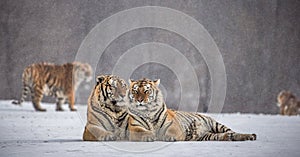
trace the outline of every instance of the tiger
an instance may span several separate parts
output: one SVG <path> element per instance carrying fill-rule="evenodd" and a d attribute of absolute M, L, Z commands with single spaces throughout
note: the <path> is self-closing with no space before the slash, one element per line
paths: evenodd
<path fill-rule="evenodd" d="M 296 115 L 300 113 L 299 111 L 300 109 L 300 101 L 297 101 L 297 99 L 290 91 L 286 91 L 284 90 L 280 92 L 277 97 L 277 104 L 280 109 L 279 112 L 282 115 L 287 115 L 291 116 L 292 115 Z"/>
<path fill-rule="evenodd" d="M 91 81 L 93 71 L 90 65 L 86 63 L 77 62 L 67 63 L 59 65 L 52 63 L 43 62 L 41 63 L 31 64 L 25 68 L 22 75 L 23 89 L 22 94 L 20 99 L 12 102 L 12 103 L 20 106 L 27 96 L 28 92 L 32 93 L 31 94 L 31 100 L 34 108 L 34 110 L 43 112 L 47 110 L 41 107 L 40 103 L 44 95 L 47 96 L 52 96 L 56 98 L 56 111 L 63 111 L 62 104 L 69 102 L 68 103 L 71 111 L 77 111 L 76 107 L 74 106 L 75 100 L 75 93 L 77 89 L 81 82 L 85 81 L 87 82 Z"/>
<path fill-rule="evenodd" d="M 229 128 L 210 117 L 197 113 L 178 111 L 167 108 L 162 93 L 158 87 L 160 83 L 160 79 L 154 80 L 150 80 L 145 78 L 136 81 L 134 80 L 129 80 L 130 84 L 129 86 L 128 97 L 129 101 L 128 106 L 129 117 L 128 122 L 128 131 L 129 129 L 128 137 L 130 141 L 145 141 L 149 142 L 154 141 L 209 141 L 213 140 L 220 141 L 233 141 L 256 140 L 256 134 L 243 134 L 234 132 Z"/>
<path fill-rule="evenodd" d="M 124 80 L 115 75 L 101 75 L 96 78 L 96 84 L 90 95 L 88 100 L 87 115 L 87 122 L 84 129 L 83 138 L 84 141 L 107 141 L 122 140 L 126 140 L 127 135 L 126 129 L 128 122 L 128 118 L 127 105 L 128 101 L 126 101 L 125 97 L 127 92 L 128 86 Z"/>

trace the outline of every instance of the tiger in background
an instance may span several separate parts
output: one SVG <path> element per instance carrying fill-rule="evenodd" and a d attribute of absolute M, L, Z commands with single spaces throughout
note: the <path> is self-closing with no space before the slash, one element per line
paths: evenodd
<path fill-rule="evenodd" d="M 129 102 L 128 111 L 130 115 L 128 120 L 129 140 L 134 141 L 152 141 L 156 140 L 165 141 L 206 141 L 210 140 L 227 141 L 233 141 L 256 140 L 256 134 L 241 134 L 233 131 L 224 125 L 219 123 L 210 117 L 195 113 L 179 111 L 168 109 L 164 101 L 162 93 L 158 87 L 160 82 L 160 80 L 153 81 L 148 79 L 143 79 L 138 81 L 130 80 L 129 90 L 128 94 Z"/>
<path fill-rule="evenodd" d="M 121 140 L 125 140 L 127 136 L 126 130 L 128 117 L 127 109 L 125 98 L 127 90 L 127 85 L 124 80 L 114 75 L 102 75 L 97 77 L 96 84 L 89 97 L 88 102 L 87 117 L 87 121 L 83 135 L 83 141 L 102 141 Z"/>
<path fill-rule="evenodd" d="M 54 96 L 56 99 L 56 111 L 63 111 L 62 104 L 68 102 L 71 111 L 75 111 L 77 110 L 74 105 L 75 101 L 75 93 L 80 83 L 84 81 L 89 82 L 92 78 L 92 73 L 93 71 L 90 65 L 86 63 L 74 62 L 61 65 L 57 65 L 52 63 L 39 63 L 30 65 L 25 68 L 22 75 L 23 89 L 22 94 L 20 100 L 11 102 L 17 105 L 21 105 L 27 96 L 28 92 L 30 92 L 33 105 L 36 111 L 45 111 L 47 110 L 41 107 L 40 103 L 44 95 L 49 96 Z"/>
<path fill-rule="evenodd" d="M 277 97 L 277 104 L 280 109 L 279 113 L 282 115 L 287 115 L 291 116 L 292 115 L 296 115 L 300 113 L 299 111 L 300 109 L 300 101 L 298 101 L 296 97 L 291 92 L 282 90 L 284 91 L 282 91 L 280 92 Z"/>

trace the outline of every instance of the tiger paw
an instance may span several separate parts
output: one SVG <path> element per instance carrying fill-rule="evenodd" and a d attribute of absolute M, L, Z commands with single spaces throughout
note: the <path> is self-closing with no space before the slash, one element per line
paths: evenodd
<path fill-rule="evenodd" d="M 116 139 L 116 137 L 112 135 L 105 135 L 107 136 L 103 136 L 103 137 L 98 140 L 100 141 L 115 141 Z"/>
<path fill-rule="evenodd" d="M 42 112 L 46 112 L 46 109 L 42 108 L 38 108 L 34 110 L 37 110 L 35 111 Z"/>
<path fill-rule="evenodd" d="M 77 111 L 77 109 L 75 108 L 70 108 L 71 111 Z"/>
<path fill-rule="evenodd" d="M 238 140 L 243 140 L 241 141 L 248 140 L 252 140 L 250 141 L 256 140 L 256 134 L 237 134 L 236 136 L 238 137 L 235 137 L 237 141 Z"/>
<path fill-rule="evenodd" d="M 256 140 L 256 134 L 243 134 L 236 133 L 232 134 L 231 140 L 234 141 L 239 141 L 252 140 L 250 141 Z"/>
<path fill-rule="evenodd" d="M 256 140 L 256 136 L 257 138 L 256 134 L 251 134 L 250 136 L 249 134 L 248 140 Z"/>
<path fill-rule="evenodd" d="M 143 137 L 142 137 L 141 141 L 146 142 L 152 142 L 156 139 L 152 136 L 145 136 Z"/>
<path fill-rule="evenodd" d="M 171 142 L 175 142 L 176 140 L 176 138 L 172 136 L 167 136 L 163 137 L 162 141 Z"/>
<path fill-rule="evenodd" d="M 65 111 L 61 108 L 56 108 L 56 111 Z"/>

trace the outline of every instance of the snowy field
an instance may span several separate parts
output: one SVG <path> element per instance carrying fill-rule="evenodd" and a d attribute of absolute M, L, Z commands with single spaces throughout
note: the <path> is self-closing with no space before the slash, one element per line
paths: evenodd
<path fill-rule="evenodd" d="M 276 115 L 231 114 L 209 114 L 215 119 L 231 128 L 236 132 L 251 133 L 256 133 L 258 137 L 256 141 L 234 142 L 216 142 L 212 141 L 204 142 L 113 142 L 83 142 L 81 139 L 86 120 L 86 106 L 78 106 L 79 112 L 70 112 L 65 105 L 65 112 L 55 112 L 55 105 L 43 103 L 42 106 L 48 109 L 46 113 L 35 112 L 31 103 L 25 102 L 22 107 L 12 105 L 10 101 L 0 101 L 0 156 L 59 156 L 135 156 L 201 156 L 245 156 L 296 157 L 300 156 L 300 116 L 287 117 Z"/>

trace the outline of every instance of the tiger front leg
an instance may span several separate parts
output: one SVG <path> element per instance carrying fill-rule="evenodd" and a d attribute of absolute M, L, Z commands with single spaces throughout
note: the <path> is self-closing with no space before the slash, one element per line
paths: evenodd
<path fill-rule="evenodd" d="M 130 117 L 128 121 L 129 140 L 132 141 L 150 142 L 152 142 L 156 139 L 155 136 L 155 132 L 153 129 L 153 127 L 150 122 L 146 121 L 138 120 L 134 119 L 136 118 Z M 136 117 L 137 119 L 139 118 L 137 117 Z"/>
<path fill-rule="evenodd" d="M 283 106 L 280 106 L 280 115 L 285 115 L 285 109 L 286 111 L 285 106 L 281 105 Z"/>
<path fill-rule="evenodd" d="M 159 136 L 159 140 L 168 142 L 183 141 L 185 140 L 185 135 L 181 128 L 180 127 L 180 126 L 175 123 L 171 124 L 171 125 L 167 123 L 163 126 L 163 127 L 159 129 L 158 136 Z"/>
<path fill-rule="evenodd" d="M 70 94 L 68 94 L 69 107 L 71 111 L 77 111 L 76 107 L 75 106 L 75 93 L 74 92 L 70 92 Z"/>
<path fill-rule="evenodd" d="M 106 130 L 103 128 L 93 125 L 87 125 L 85 128 L 83 135 L 83 140 L 86 141 L 114 141 L 116 140 L 116 136 L 111 132 Z"/>
<path fill-rule="evenodd" d="M 129 139 L 130 141 L 134 141 L 147 142 L 153 142 L 155 139 L 154 133 L 153 132 L 140 127 L 132 127 L 130 128 Z"/>

